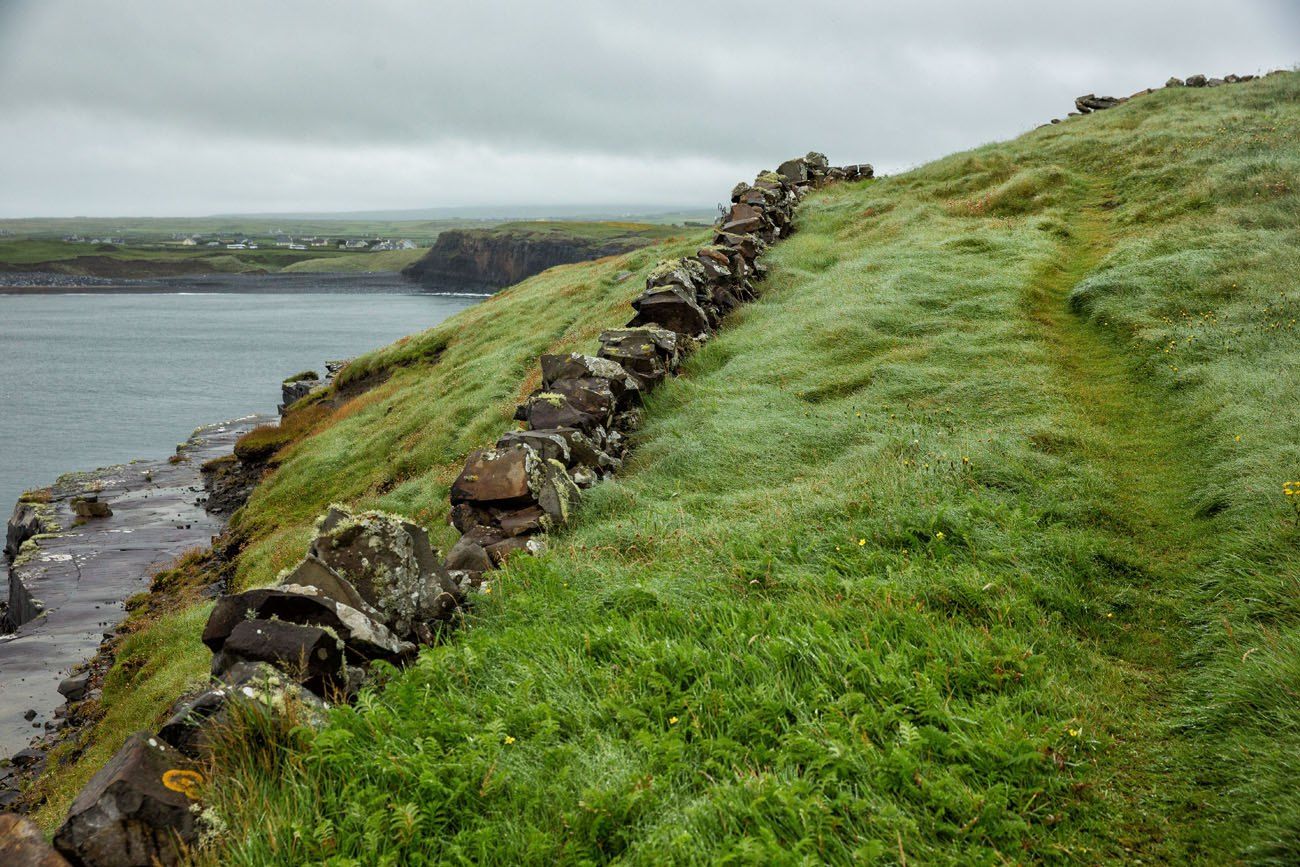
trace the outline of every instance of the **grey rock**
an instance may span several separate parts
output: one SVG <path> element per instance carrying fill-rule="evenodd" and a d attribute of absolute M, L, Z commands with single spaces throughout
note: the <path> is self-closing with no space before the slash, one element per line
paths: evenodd
<path fill-rule="evenodd" d="M 85 697 L 91 674 L 91 671 L 83 671 L 63 679 L 56 690 L 66 699 L 73 702 L 78 701 Z"/>
<path fill-rule="evenodd" d="M 45 531 L 47 520 L 43 513 L 49 508 L 43 504 L 24 502 L 18 502 L 15 507 L 7 523 L 4 551 L 10 558 L 16 558 L 24 542 Z"/>
<path fill-rule="evenodd" d="M 318 694 L 324 694 L 329 687 L 339 685 L 342 679 L 344 658 L 340 640 L 329 632 L 318 627 L 300 625 L 281 621 L 252 619 L 240 622 L 225 640 L 220 653 L 213 661 L 213 674 L 220 677 L 240 662 L 264 662 L 272 665 Z"/>
<path fill-rule="evenodd" d="M 324 522 L 309 552 L 352 585 L 365 603 L 377 611 L 382 622 L 401 638 L 411 635 L 416 622 L 446 618 L 447 614 L 447 593 L 454 588 L 428 543 L 427 535 L 404 518 L 373 511 L 352 514 L 335 506 Z"/>

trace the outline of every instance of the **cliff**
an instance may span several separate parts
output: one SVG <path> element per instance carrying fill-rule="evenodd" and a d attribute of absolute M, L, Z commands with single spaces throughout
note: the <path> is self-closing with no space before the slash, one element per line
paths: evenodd
<path fill-rule="evenodd" d="M 626 223 L 579 223 L 529 222 L 506 224 L 490 229 L 449 230 L 441 233 L 428 253 L 402 270 L 403 276 L 428 288 L 445 290 L 496 289 L 513 284 L 557 265 L 586 261 L 624 253 L 652 244 L 682 230 L 669 226 Z"/>

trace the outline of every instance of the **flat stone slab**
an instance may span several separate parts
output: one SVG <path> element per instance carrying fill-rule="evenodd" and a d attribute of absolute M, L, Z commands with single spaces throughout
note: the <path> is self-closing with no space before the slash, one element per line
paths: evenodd
<path fill-rule="evenodd" d="M 224 527 L 224 519 L 206 513 L 200 467 L 205 461 L 232 452 L 235 439 L 254 427 L 274 420 L 263 415 L 250 417 L 199 428 L 177 452 L 185 459 L 174 463 L 166 459 L 141 461 L 61 477 L 52 488 L 53 517 L 60 527 L 57 536 L 30 541 L 10 574 L 11 617 L 16 615 L 14 600 L 33 599 L 42 604 L 42 613 L 0 638 L 0 757 L 8 756 L 24 747 L 64 701 L 57 688 L 73 667 L 93 656 L 105 635 L 125 617 L 125 599 L 150 587 L 151 575 L 190 549 L 207 546 Z M 91 489 L 113 509 L 111 517 L 76 519 L 70 501 Z M 33 720 L 23 718 L 28 709 L 37 711 Z"/>

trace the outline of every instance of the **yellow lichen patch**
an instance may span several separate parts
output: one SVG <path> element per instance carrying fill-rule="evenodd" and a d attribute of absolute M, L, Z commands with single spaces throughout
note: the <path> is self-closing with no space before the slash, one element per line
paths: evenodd
<path fill-rule="evenodd" d="M 197 771 L 185 769 L 169 769 L 162 776 L 162 783 L 166 788 L 184 794 L 188 799 L 196 801 L 200 799 L 201 788 L 204 782 L 204 777 Z"/>

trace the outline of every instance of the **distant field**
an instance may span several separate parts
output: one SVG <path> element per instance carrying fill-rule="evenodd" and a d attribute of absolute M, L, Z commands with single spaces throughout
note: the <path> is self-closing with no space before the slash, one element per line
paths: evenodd
<path fill-rule="evenodd" d="M 43 240 L 0 241 L 0 272 L 45 272 L 73 276 L 110 277 L 128 279 L 211 273 L 272 272 L 312 262 L 312 271 L 346 271 L 395 270 L 386 264 L 376 258 L 390 254 L 314 249 L 299 251 L 273 247 L 251 250 L 153 245 L 134 246 L 100 245 Z M 420 249 L 402 253 L 418 256 Z"/>
<path fill-rule="evenodd" d="M 419 259 L 440 232 L 454 228 L 474 228 L 535 236 L 567 236 L 601 241 L 633 235 L 658 240 L 683 233 L 682 226 L 642 222 L 536 221 L 499 222 L 463 220 L 411 222 L 322 221 L 318 223 L 276 224 L 234 223 L 215 219 L 157 220 L 69 220 L 1 220 L 0 229 L 15 234 L 13 238 L 0 238 L 0 273 L 45 272 L 64 275 L 132 279 L 215 273 L 305 273 L 398 271 Z M 274 236 L 281 232 L 298 237 L 410 239 L 419 245 L 416 249 L 378 252 L 350 251 L 320 246 L 297 251 L 275 246 Z M 182 246 L 172 235 L 253 240 L 259 249 L 232 250 L 224 246 Z M 72 235 L 88 238 L 118 237 L 126 243 L 108 245 L 61 240 Z"/>
<path fill-rule="evenodd" d="M 441 231 L 452 228 L 488 227 L 498 224 L 500 220 L 457 219 L 406 221 L 306 219 L 285 220 L 230 217 L 169 218 L 73 218 L 0 219 L 0 232 L 17 239 L 59 240 L 68 235 L 91 237 L 116 237 L 135 242 L 169 242 L 193 235 L 202 236 L 235 237 L 268 240 L 277 235 L 359 238 L 405 238 L 427 247 Z"/>
<path fill-rule="evenodd" d="M 593 222 L 589 221 L 539 221 L 515 221 L 498 224 L 491 229 L 492 233 L 517 237 L 524 235 L 537 237 L 550 236 L 575 237 L 599 241 L 637 236 L 658 240 L 682 236 L 683 230 L 681 225 L 640 222 L 618 221 Z"/>
<path fill-rule="evenodd" d="M 402 250 L 355 254 L 347 254 L 309 259 L 293 263 L 281 269 L 285 273 L 314 273 L 348 271 L 398 271 L 415 261 L 428 251 L 424 247 L 411 250 Z"/>

